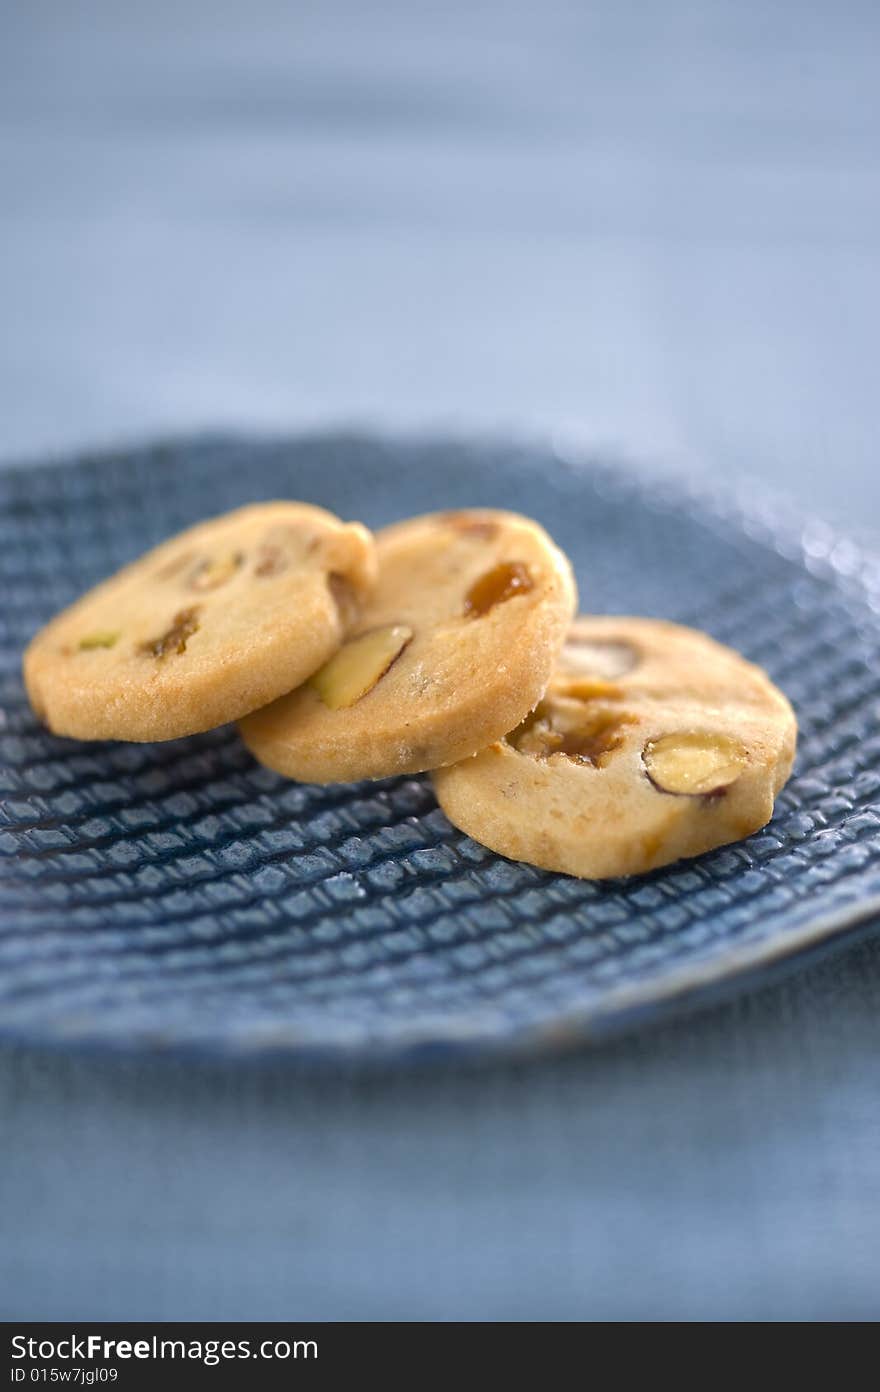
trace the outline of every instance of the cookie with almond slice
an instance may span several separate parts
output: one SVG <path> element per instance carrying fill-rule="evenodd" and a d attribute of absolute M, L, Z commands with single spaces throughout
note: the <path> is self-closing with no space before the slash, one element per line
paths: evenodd
<path fill-rule="evenodd" d="M 347 642 L 303 687 L 240 722 L 243 739 L 259 761 L 287 776 L 304 781 L 331 783 L 418 772 L 462 759 L 497 739 L 533 709 L 548 683 L 576 605 L 575 583 L 567 559 L 537 523 L 513 513 L 494 510 L 467 510 L 426 515 L 398 523 L 375 534 L 379 572 L 375 591 Z"/>
<path fill-rule="evenodd" d="M 572 627 L 543 700 L 525 720 L 477 756 L 433 773 L 438 802 L 453 825 L 502 855 L 591 880 L 638 874 L 749 836 L 771 820 L 775 798 L 791 773 L 798 727 L 790 704 L 761 669 L 702 633 L 660 620 L 631 618 L 579 618 Z"/>

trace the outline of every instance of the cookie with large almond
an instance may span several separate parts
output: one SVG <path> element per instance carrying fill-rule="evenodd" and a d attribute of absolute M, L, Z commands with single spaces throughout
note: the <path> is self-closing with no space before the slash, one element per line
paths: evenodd
<path fill-rule="evenodd" d="M 702 633 L 657 619 L 580 617 L 572 627 L 543 700 L 525 720 L 477 756 L 438 771 L 432 776 L 439 803 L 453 824 L 498 853 L 551 870 L 592 879 L 638 874 L 746 837 L 771 820 L 775 797 L 791 773 L 798 726 L 790 704 L 761 669 Z"/>
<path fill-rule="evenodd" d="M 167 541 L 99 585 L 51 621 L 31 642 L 24 657 L 25 682 L 34 710 L 55 733 L 82 739 L 164 740 L 210 729 L 254 710 L 303 682 L 337 650 L 375 582 L 376 564 L 371 534 L 359 523 L 344 523 L 323 509 L 296 501 L 251 505 L 195 526 Z"/>
<path fill-rule="evenodd" d="M 536 706 L 549 680 L 576 606 L 576 589 L 569 562 L 538 523 L 510 512 L 491 510 L 468 510 L 426 515 L 395 524 L 375 534 L 379 571 L 376 589 L 347 643 L 303 687 L 240 722 L 244 741 L 261 762 L 286 775 L 306 782 L 331 783 L 422 771 L 462 759 L 498 739 Z"/>

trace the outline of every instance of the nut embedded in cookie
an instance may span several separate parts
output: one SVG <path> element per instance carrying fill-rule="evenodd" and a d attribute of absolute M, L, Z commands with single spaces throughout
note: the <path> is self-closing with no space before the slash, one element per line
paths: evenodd
<path fill-rule="evenodd" d="M 616 637 L 590 639 L 582 635 L 579 630 L 573 629 L 566 640 L 557 669 L 558 673 L 599 679 L 612 682 L 633 670 L 640 660 L 640 654 L 632 642 Z"/>
<path fill-rule="evenodd" d="M 385 674 L 413 638 L 413 630 L 405 625 L 390 625 L 382 628 L 371 630 L 345 643 L 331 659 L 309 679 L 311 685 L 326 706 L 331 710 L 338 710 L 352 705 L 368 693 Z"/>
<path fill-rule="evenodd" d="M 719 732 L 688 731 L 668 734 L 648 742 L 643 751 L 643 762 L 650 781 L 659 791 L 676 795 L 714 797 L 722 794 L 738 779 L 748 763 L 748 751 L 741 741 Z"/>
<path fill-rule="evenodd" d="M 246 556 L 240 550 L 225 554 L 209 555 L 198 561 L 189 578 L 189 588 L 194 591 L 201 592 L 214 590 L 230 581 L 243 564 Z"/>

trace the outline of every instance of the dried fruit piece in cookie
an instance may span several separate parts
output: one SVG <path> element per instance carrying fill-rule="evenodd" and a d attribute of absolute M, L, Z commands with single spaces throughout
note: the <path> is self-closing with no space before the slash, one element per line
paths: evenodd
<path fill-rule="evenodd" d="M 520 560 L 500 562 L 481 574 L 470 588 L 465 596 L 464 613 L 479 618 L 495 606 L 519 594 L 527 594 L 534 586 L 534 581 L 528 566 Z M 470 536 L 480 536 L 479 531 L 471 531 Z"/>
<path fill-rule="evenodd" d="M 580 618 L 573 626 L 543 700 L 522 725 L 475 757 L 433 773 L 439 803 L 455 825 L 500 854 L 581 877 L 602 878 L 640 873 L 748 836 L 770 820 L 775 797 L 791 772 L 796 740 L 796 721 L 789 703 L 761 670 L 701 633 L 657 620 L 626 618 Z"/>
<path fill-rule="evenodd" d="M 538 524 L 515 514 L 491 510 L 469 510 L 417 517 L 377 533 L 378 584 L 349 642 L 308 684 L 240 723 L 245 742 L 260 761 L 292 778 L 325 783 L 419 771 L 469 756 L 503 734 L 532 710 L 547 684 L 575 608 L 576 594 L 569 563 Z"/>
<path fill-rule="evenodd" d="M 166 542 L 88 593 L 47 625 L 30 643 L 23 664 L 31 704 L 55 733 L 86 739 L 160 740 L 198 732 L 239 717 L 301 684 L 337 650 L 370 591 L 377 571 L 371 535 L 359 524 L 346 524 L 320 508 L 292 501 L 253 505 L 198 525 Z"/>

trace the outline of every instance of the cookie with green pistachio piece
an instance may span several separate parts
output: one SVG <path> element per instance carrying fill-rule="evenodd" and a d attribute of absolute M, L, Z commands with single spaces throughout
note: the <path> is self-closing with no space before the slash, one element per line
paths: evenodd
<path fill-rule="evenodd" d="M 289 777 L 322 784 L 422 771 L 472 755 L 524 718 L 539 700 L 550 677 L 576 605 L 576 589 L 568 561 L 537 522 L 497 509 L 429 514 L 395 524 L 375 534 L 379 571 L 376 588 L 348 642 L 303 687 L 240 722 L 244 742 L 261 762 Z"/>
<path fill-rule="evenodd" d="M 746 837 L 770 821 L 775 797 L 791 773 L 798 727 L 791 706 L 762 670 L 702 633 L 657 619 L 580 617 L 572 627 L 543 700 L 524 721 L 477 756 L 433 773 L 438 802 L 452 823 L 484 845 L 508 857 L 588 879 L 638 874 Z"/>
<path fill-rule="evenodd" d="M 334 653 L 355 620 L 375 580 L 376 564 L 371 534 L 359 523 L 344 523 L 323 509 L 299 502 L 274 502 L 248 506 L 192 527 L 162 544 L 99 585 L 53 619 L 31 642 L 24 656 L 25 683 L 34 711 L 55 733 L 81 739 L 164 740 L 203 731 L 239 717 L 299 685 Z"/>

